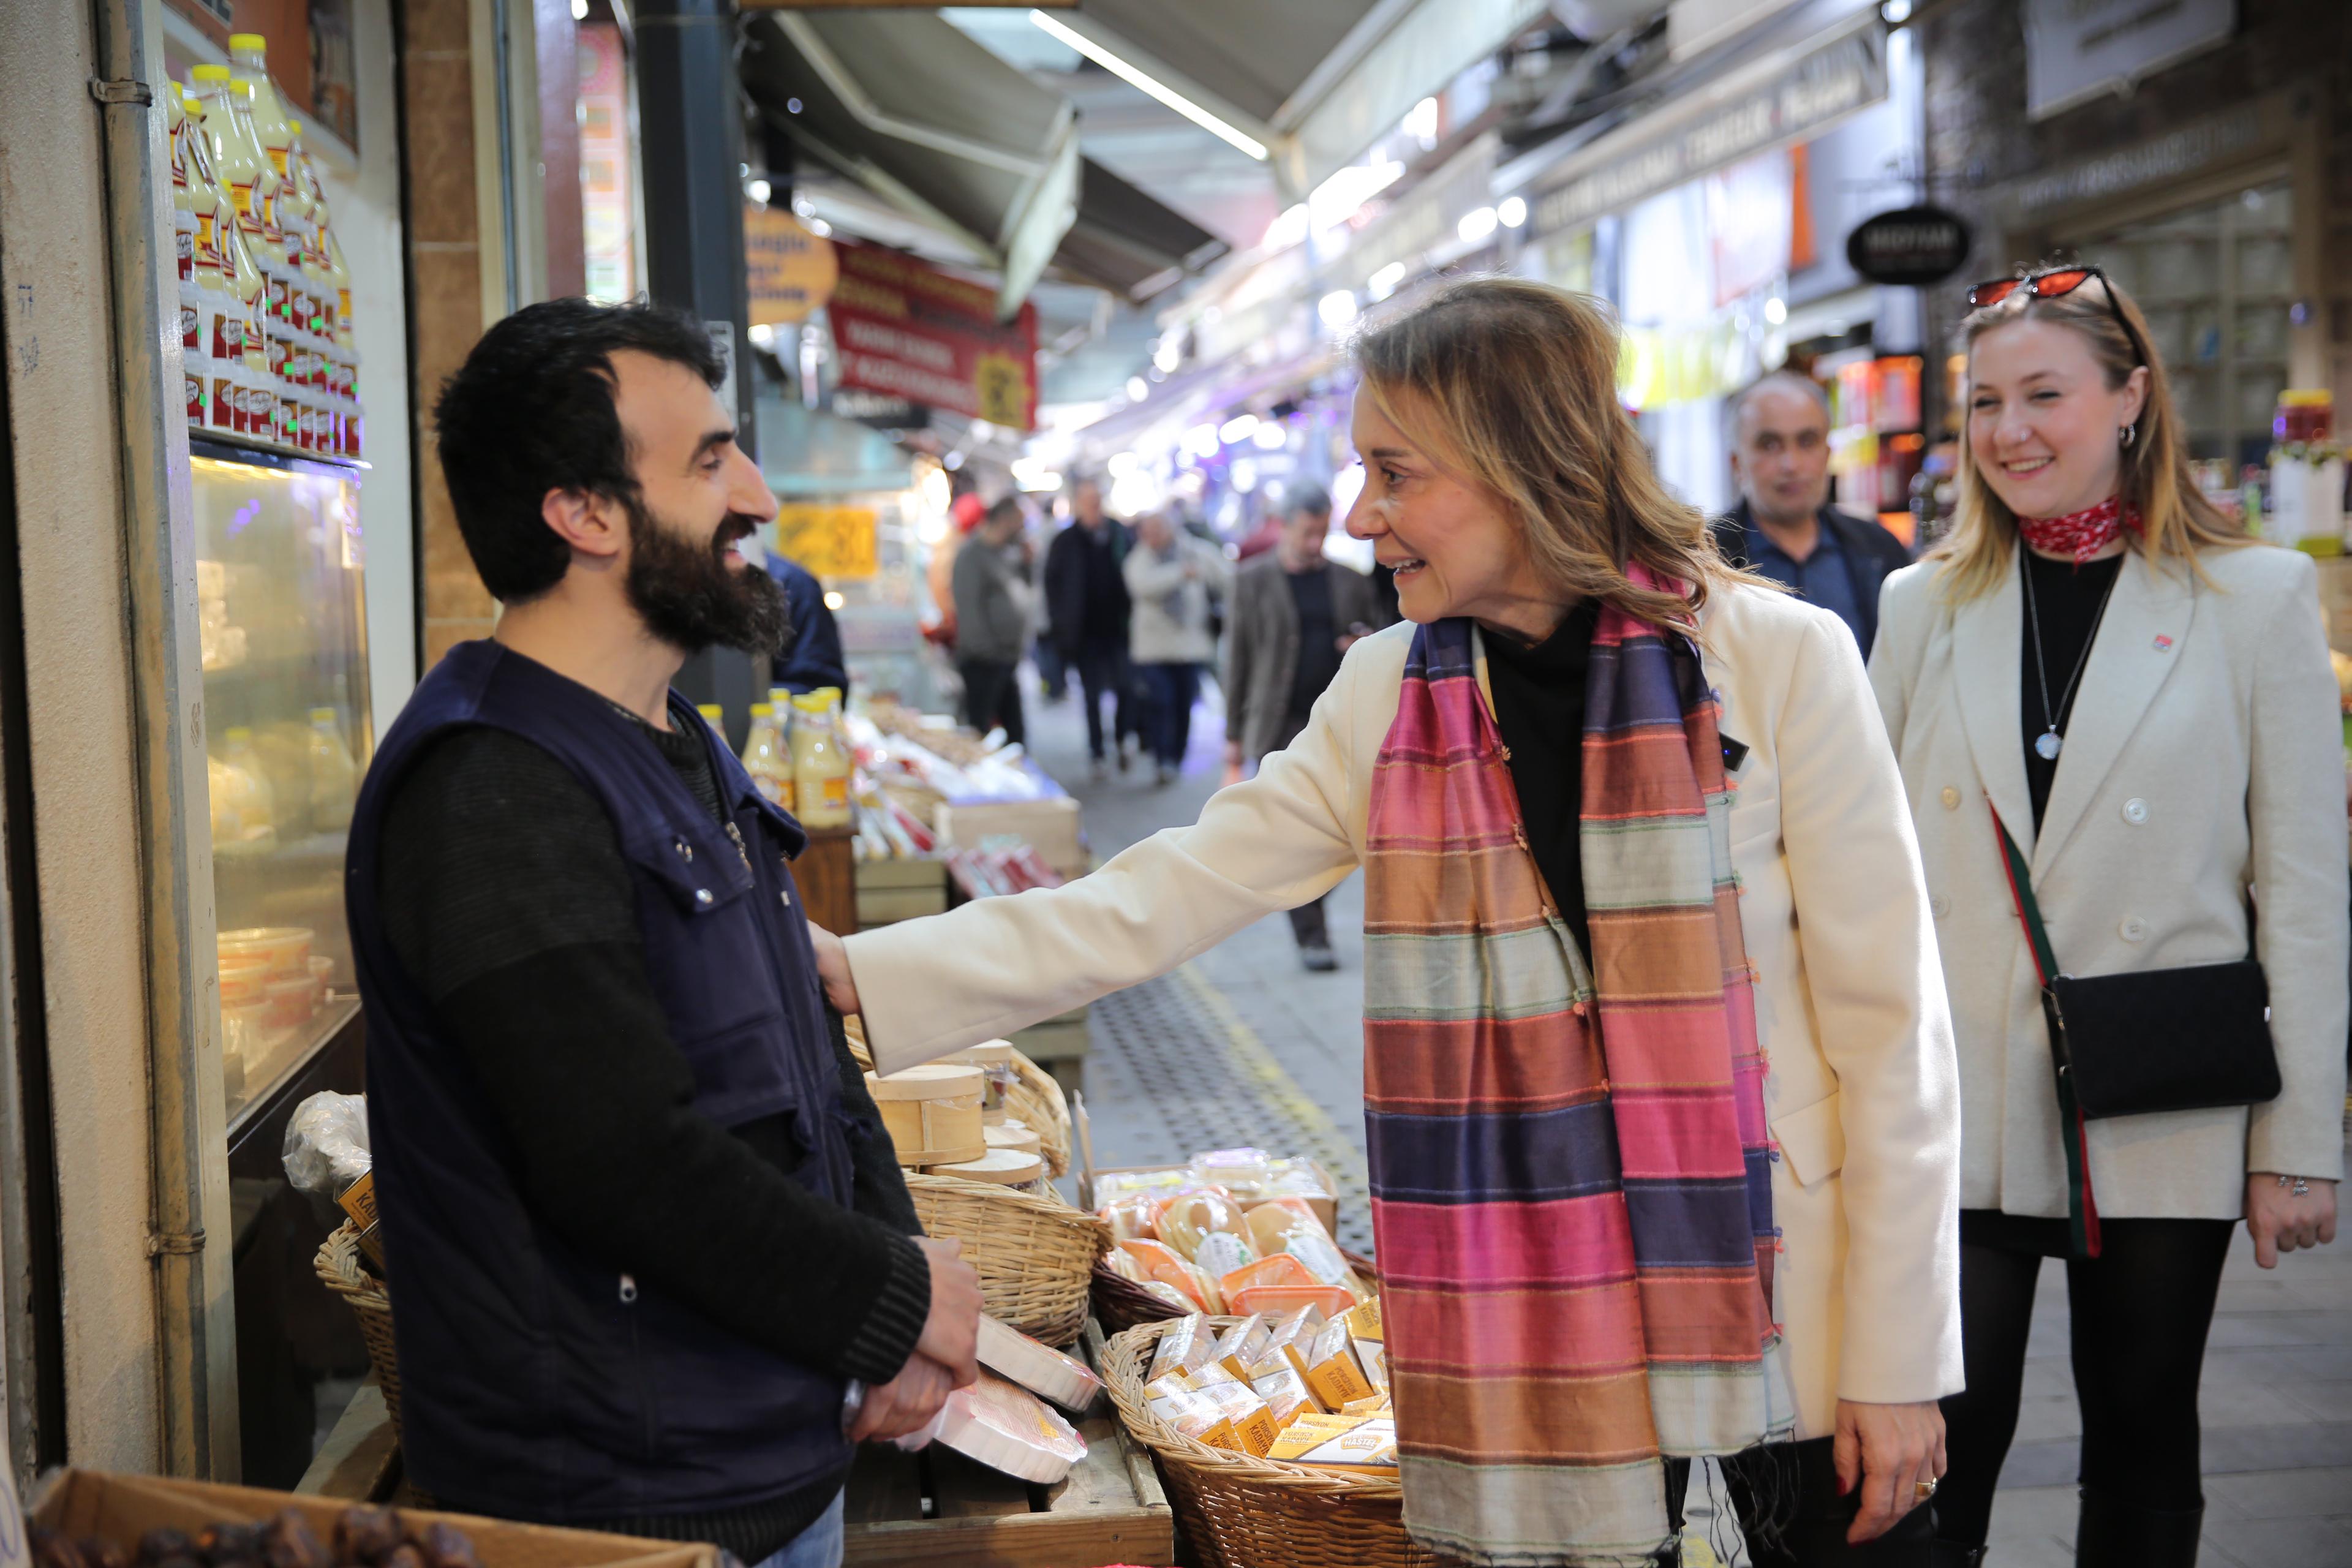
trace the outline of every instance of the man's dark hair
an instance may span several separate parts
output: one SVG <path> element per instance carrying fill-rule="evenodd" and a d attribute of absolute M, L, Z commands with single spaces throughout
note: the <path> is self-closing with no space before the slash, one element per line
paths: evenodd
<path fill-rule="evenodd" d="M 1308 514 L 1328 518 L 1333 509 L 1332 498 L 1320 487 L 1309 482 L 1304 482 L 1292 489 L 1285 498 L 1284 511 L 1289 515 Z"/>
<path fill-rule="evenodd" d="M 439 458 L 461 534 L 487 589 L 501 603 L 523 602 L 553 587 L 570 567 L 570 549 L 541 518 L 542 500 L 550 490 L 564 489 L 634 502 L 640 493 L 631 468 L 633 452 L 615 409 L 613 354 L 632 350 L 685 366 L 716 389 L 723 381 L 724 367 L 703 325 L 679 311 L 646 303 L 607 306 L 579 299 L 563 299 L 528 306 L 491 326 L 443 388 L 434 410 Z"/>

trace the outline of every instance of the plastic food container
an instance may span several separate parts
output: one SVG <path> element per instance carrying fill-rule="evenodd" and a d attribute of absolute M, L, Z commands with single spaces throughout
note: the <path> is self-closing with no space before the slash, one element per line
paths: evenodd
<path fill-rule="evenodd" d="M 313 983 L 316 1005 L 323 1006 L 329 999 L 336 965 L 333 959 L 314 954 L 308 961 L 309 971 Z"/>
<path fill-rule="evenodd" d="M 310 978 L 309 962 L 314 932 L 309 928 L 251 928 L 221 933 L 217 943 L 220 959 L 225 962 L 236 957 L 261 956 L 267 960 L 268 971 L 273 976 Z"/>
<path fill-rule="evenodd" d="M 316 984 L 307 971 L 303 973 L 289 977 L 270 979 L 265 982 L 266 1016 L 270 1026 L 282 1029 L 299 1028 L 311 1019 L 316 1010 Z"/>

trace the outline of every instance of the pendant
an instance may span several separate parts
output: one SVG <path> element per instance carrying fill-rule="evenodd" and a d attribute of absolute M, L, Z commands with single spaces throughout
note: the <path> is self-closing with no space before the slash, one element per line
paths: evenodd
<path fill-rule="evenodd" d="M 2045 760 L 2054 761 L 2059 756 L 2062 747 L 2062 738 L 2055 730 L 2052 729 L 2037 738 L 2034 742 L 2034 748 L 2038 755 Z"/>

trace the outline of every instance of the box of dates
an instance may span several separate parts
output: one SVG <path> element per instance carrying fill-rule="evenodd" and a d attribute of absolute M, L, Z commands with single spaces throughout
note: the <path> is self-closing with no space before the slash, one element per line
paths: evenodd
<path fill-rule="evenodd" d="M 31 1568 L 719 1568 L 719 1552 L 708 1544 L 672 1542 L 415 1509 L 395 1509 L 262 1489 L 161 1478 L 64 1469 L 45 1478 L 34 1493 L 28 1542 Z"/>

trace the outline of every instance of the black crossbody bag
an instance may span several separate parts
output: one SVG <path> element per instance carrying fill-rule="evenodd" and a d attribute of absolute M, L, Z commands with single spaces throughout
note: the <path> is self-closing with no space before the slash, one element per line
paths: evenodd
<path fill-rule="evenodd" d="M 2035 957 L 2062 1100 L 2084 1121 L 2164 1111 L 2248 1106 L 2268 1102 L 2280 1095 L 2282 1083 L 2272 1037 L 2266 979 L 2259 962 L 2247 960 L 2086 978 L 2060 973 L 2032 890 L 2026 862 L 1996 814 L 1994 818 L 2019 916 Z"/>

